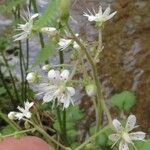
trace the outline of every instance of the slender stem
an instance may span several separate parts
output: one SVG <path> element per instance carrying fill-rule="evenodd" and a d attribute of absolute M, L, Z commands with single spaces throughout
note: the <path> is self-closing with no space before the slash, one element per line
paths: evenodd
<path fill-rule="evenodd" d="M 61 117 L 60 110 L 58 106 L 56 109 L 57 117 L 59 124 L 60 130 L 63 132 L 62 122 Z"/>
<path fill-rule="evenodd" d="M 92 136 L 89 138 L 83 143 L 78 147 L 74 150 L 80 150 L 86 146 L 87 144 L 93 140 L 102 133 L 106 131 L 109 127 L 110 126 L 108 126 L 104 127 L 104 128 L 100 130 Z"/>
<path fill-rule="evenodd" d="M 22 134 L 33 131 L 36 129 L 34 128 L 26 130 L 19 131 L 8 135 L 1 136 L 3 137 L 1 138 L 4 138 L 17 135 L 20 134 Z"/>
<path fill-rule="evenodd" d="M 62 125 L 63 131 L 62 129 L 63 137 L 65 139 L 65 143 L 68 144 L 67 140 L 68 142 L 67 138 L 66 125 L 66 111 L 64 108 L 63 112 L 62 116 L 63 114 L 62 119 Z M 64 55 L 63 51 L 59 51 L 59 54 L 60 64 L 64 64 Z M 61 68 L 62 68 L 62 67 L 61 66 Z"/>
<path fill-rule="evenodd" d="M 3 74 L 1 71 L 1 66 L 0 68 L 0 78 L 3 84 L 4 88 L 5 88 L 10 99 L 12 104 L 14 105 L 14 102 L 13 104 L 14 100 L 13 95 L 11 93 L 9 87 L 8 87 L 6 82 L 5 81 Z M 15 107 L 16 106 L 14 106 L 14 107 Z"/>
<path fill-rule="evenodd" d="M 19 59 L 20 65 L 21 77 L 21 81 L 22 93 L 21 91 L 22 101 L 26 100 L 24 98 L 24 72 L 22 60 L 22 45 L 20 40 L 19 42 L 19 51 L 20 49 L 19 54 Z"/>
<path fill-rule="evenodd" d="M 40 31 L 39 36 L 40 40 L 41 48 L 44 48 L 45 45 L 43 36 L 41 32 Z M 35 13 L 38 13 L 37 4 L 36 5 L 36 0 L 31 0 Z M 46 63 L 44 64 L 48 64 L 48 60 L 44 62 Z"/>
<path fill-rule="evenodd" d="M 74 39 L 81 48 L 81 51 L 82 49 L 84 53 L 85 53 L 88 60 L 91 65 L 93 73 L 93 78 L 94 76 L 95 83 L 97 87 L 97 100 L 98 108 L 97 108 L 99 112 L 97 131 L 100 129 L 102 118 L 102 108 L 103 108 L 107 116 L 109 123 L 110 125 L 112 121 L 110 113 L 106 106 L 102 95 L 101 86 L 99 81 L 98 76 L 96 65 L 92 59 L 92 58 L 87 49 L 86 48 L 75 35 L 71 28 L 70 27 L 68 23 L 66 24 L 69 31 L 73 37 Z"/>
<path fill-rule="evenodd" d="M 98 47 L 98 51 L 101 50 L 102 46 L 102 31 L 103 30 L 99 29 L 99 36 Z"/>
<path fill-rule="evenodd" d="M 50 144 L 51 144 L 50 140 L 51 141 L 57 145 L 59 145 L 62 149 L 67 150 L 67 147 L 63 146 L 62 144 L 58 142 L 53 138 L 44 130 L 34 123 L 29 120 L 25 119 L 23 120 L 27 121 L 34 126 L 37 131 L 43 135 L 46 141 Z"/>
<path fill-rule="evenodd" d="M 20 101 L 17 88 L 16 87 L 14 78 L 10 69 L 10 67 L 5 56 L 3 52 L 1 53 L 4 61 L 9 73 L 13 86 L 16 97 L 17 101 Z"/>
<path fill-rule="evenodd" d="M 25 74 L 27 77 L 27 73 L 29 65 L 29 41 L 30 40 L 26 39 L 26 61 Z M 27 91 L 29 86 L 27 80 L 25 80 L 25 100 L 27 97 Z"/>

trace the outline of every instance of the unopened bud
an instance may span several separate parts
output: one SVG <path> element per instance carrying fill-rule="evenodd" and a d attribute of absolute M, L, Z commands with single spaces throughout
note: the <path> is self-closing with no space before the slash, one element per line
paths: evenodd
<path fill-rule="evenodd" d="M 33 83 L 37 82 L 39 78 L 37 73 L 31 72 L 32 73 L 28 73 L 26 77 L 26 79 L 29 83 Z"/>
<path fill-rule="evenodd" d="M 63 22 L 67 22 L 69 17 L 69 13 L 70 9 L 69 11 L 70 7 L 70 0 L 61 0 L 60 5 L 60 15 L 61 19 Z"/>
<path fill-rule="evenodd" d="M 41 30 L 41 32 L 45 33 L 52 37 L 56 36 L 58 33 L 57 29 L 53 27 L 43 27 Z"/>
<path fill-rule="evenodd" d="M 47 72 L 50 71 L 51 67 L 51 65 L 47 64 L 48 65 L 44 65 L 42 68 L 42 70 Z"/>
<path fill-rule="evenodd" d="M 8 114 L 8 118 L 11 120 L 15 120 L 16 116 L 15 118 L 16 112 L 11 112 Z"/>
<path fill-rule="evenodd" d="M 96 95 L 97 91 L 96 85 L 94 84 L 90 84 L 85 87 L 85 88 L 87 95 L 91 97 Z"/>

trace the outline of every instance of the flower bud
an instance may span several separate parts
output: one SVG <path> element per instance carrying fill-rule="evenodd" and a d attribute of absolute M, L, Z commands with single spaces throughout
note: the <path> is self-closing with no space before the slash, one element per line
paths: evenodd
<path fill-rule="evenodd" d="M 74 40 L 73 47 L 75 49 L 79 49 L 80 47 Z"/>
<path fill-rule="evenodd" d="M 16 112 L 12 112 L 14 111 L 10 112 L 8 115 L 8 118 L 11 120 L 15 120 L 16 116 L 15 118 Z"/>
<path fill-rule="evenodd" d="M 41 32 L 48 34 L 49 36 L 53 36 L 52 37 L 57 35 L 58 33 L 57 29 L 53 27 L 43 27 L 41 30 Z"/>
<path fill-rule="evenodd" d="M 29 83 L 33 83 L 37 82 L 39 78 L 37 73 L 31 72 L 32 73 L 28 73 L 26 79 Z"/>
<path fill-rule="evenodd" d="M 85 87 L 85 88 L 87 95 L 91 97 L 96 95 L 97 91 L 96 85 L 94 84 L 90 84 Z"/>
<path fill-rule="evenodd" d="M 51 69 L 51 65 L 47 64 L 46 66 L 45 64 L 42 68 L 42 70 L 47 72 Z"/>
<path fill-rule="evenodd" d="M 61 19 L 63 22 L 67 22 L 69 17 L 70 1 L 71 0 L 61 0 L 60 5 L 60 15 Z"/>

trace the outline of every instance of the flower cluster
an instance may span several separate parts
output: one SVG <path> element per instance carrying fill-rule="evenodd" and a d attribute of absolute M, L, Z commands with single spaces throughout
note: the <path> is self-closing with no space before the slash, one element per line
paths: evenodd
<path fill-rule="evenodd" d="M 136 140 L 144 140 L 145 136 L 145 133 L 141 131 L 130 133 L 131 131 L 137 127 L 139 126 L 135 126 L 136 122 L 136 117 L 134 115 L 130 115 L 127 119 L 126 125 L 124 128 L 121 124 L 117 119 L 114 119 L 112 123 L 113 123 L 114 128 L 116 132 L 116 134 L 111 134 L 109 137 L 110 140 L 114 142 L 115 142 L 112 147 L 120 141 L 119 148 L 119 150 L 129 150 L 128 144 L 130 144 L 134 145 L 133 141 Z"/>
<path fill-rule="evenodd" d="M 50 69 L 48 73 L 48 82 L 40 83 L 38 86 L 40 90 L 39 91 L 37 95 L 43 95 L 43 103 L 44 103 L 48 102 L 53 101 L 53 104 L 57 103 L 57 105 L 63 104 L 63 108 L 68 108 L 70 104 L 74 104 L 72 97 L 75 95 L 75 89 L 73 87 L 69 86 L 67 86 L 67 82 L 69 78 L 69 74 L 70 74 L 68 70 L 64 70 L 60 72 L 59 70 Z M 29 81 L 30 82 L 31 78 Z M 43 68 L 45 68 L 44 66 Z"/>
<path fill-rule="evenodd" d="M 32 113 L 29 111 L 30 109 L 34 104 L 32 101 L 31 103 L 27 101 L 25 102 L 24 103 L 24 108 L 19 106 L 16 108 L 21 112 L 15 112 L 13 111 L 8 114 L 8 118 L 12 120 L 17 120 L 15 119 L 20 120 L 24 118 L 28 118 L 27 119 L 31 118 Z"/>

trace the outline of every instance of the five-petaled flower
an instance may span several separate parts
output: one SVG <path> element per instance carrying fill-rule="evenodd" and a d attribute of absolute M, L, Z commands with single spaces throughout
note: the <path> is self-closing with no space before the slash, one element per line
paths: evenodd
<path fill-rule="evenodd" d="M 31 118 L 32 113 L 29 111 L 30 109 L 34 104 L 32 101 L 31 103 L 27 101 L 25 102 L 24 103 L 24 108 L 19 106 L 16 108 L 21 112 L 14 112 L 14 111 L 9 113 L 8 116 L 9 119 L 13 120 L 17 119 L 20 120 L 24 118 L 28 118 L 27 119 Z"/>
<path fill-rule="evenodd" d="M 40 15 L 37 13 L 32 15 L 29 10 L 29 8 L 27 13 L 25 13 L 25 17 L 22 16 L 22 17 L 25 22 L 25 24 L 18 24 L 18 26 L 16 30 L 20 31 L 20 33 L 13 36 L 14 41 L 17 41 L 22 40 L 28 38 L 31 33 L 32 33 L 33 25 L 33 20 Z"/>
<path fill-rule="evenodd" d="M 126 125 L 124 128 L 121 124 L 117 119 L 114 119 L 113 122 L 112 121 L 114 127 L 116 131 L 116 134 L 111 134 L 109 137 L 110 140 L 114 142 L 113 146 L 112 147 L 119 141 L 120 141 L 119 148 L 119 150 L 129 150 L 128 144 L 132 144 L 134 147 L 134 145 L 133 141 L 136 140 L 144 140 L 145 136 L 145 133 L 141 131 L 135 132 L 129 132 L 131 131 L 135 128 L 139 126 L 135 126 L 136 122 L 136 117 L 134 115 L 130 115 L 127 119 Z"/>
<path fill-rule="evenodd" d="M 86 13 L 84 12 L 83 16 L 86 16 L 87 17 L 89 21 L 94 21 L 100 24 L 101 25 L 105 22 L 113 17 L 117 12 L 116 11 L 110 14 L 111 10 L 109 5 L 104 12 L 102 12 L 102 8 L 100 5 L 99 10 L 97 14 L 93 8 L 93 14 L 88 8 L 88 12 L 90 13 Z"/>
<path fill-rule="evenodd" d="M 68 70 L 64 70 L 61 72 L 58 70 L 53 70 L 53 69 L 48 72 L 48 77 L 49 81 L 46 83 L 41 83 L 39 86 L 41 90 L 39 91 L 41 92 L 37 94 L 39 95 L 43 94 L 43 101 L 44 103 L 52 101 L 54 105 L 56 101 L 57 103 L 57 105 L 63 104 L 63 108 L 68 108 L 71 102 L 73 106 L 74 104 L 72 97 L 73 96 L 75 95 L 75 89 L 72 87 L 66 85 L 66 83 L 69 77 L 69 72 Z"/>

